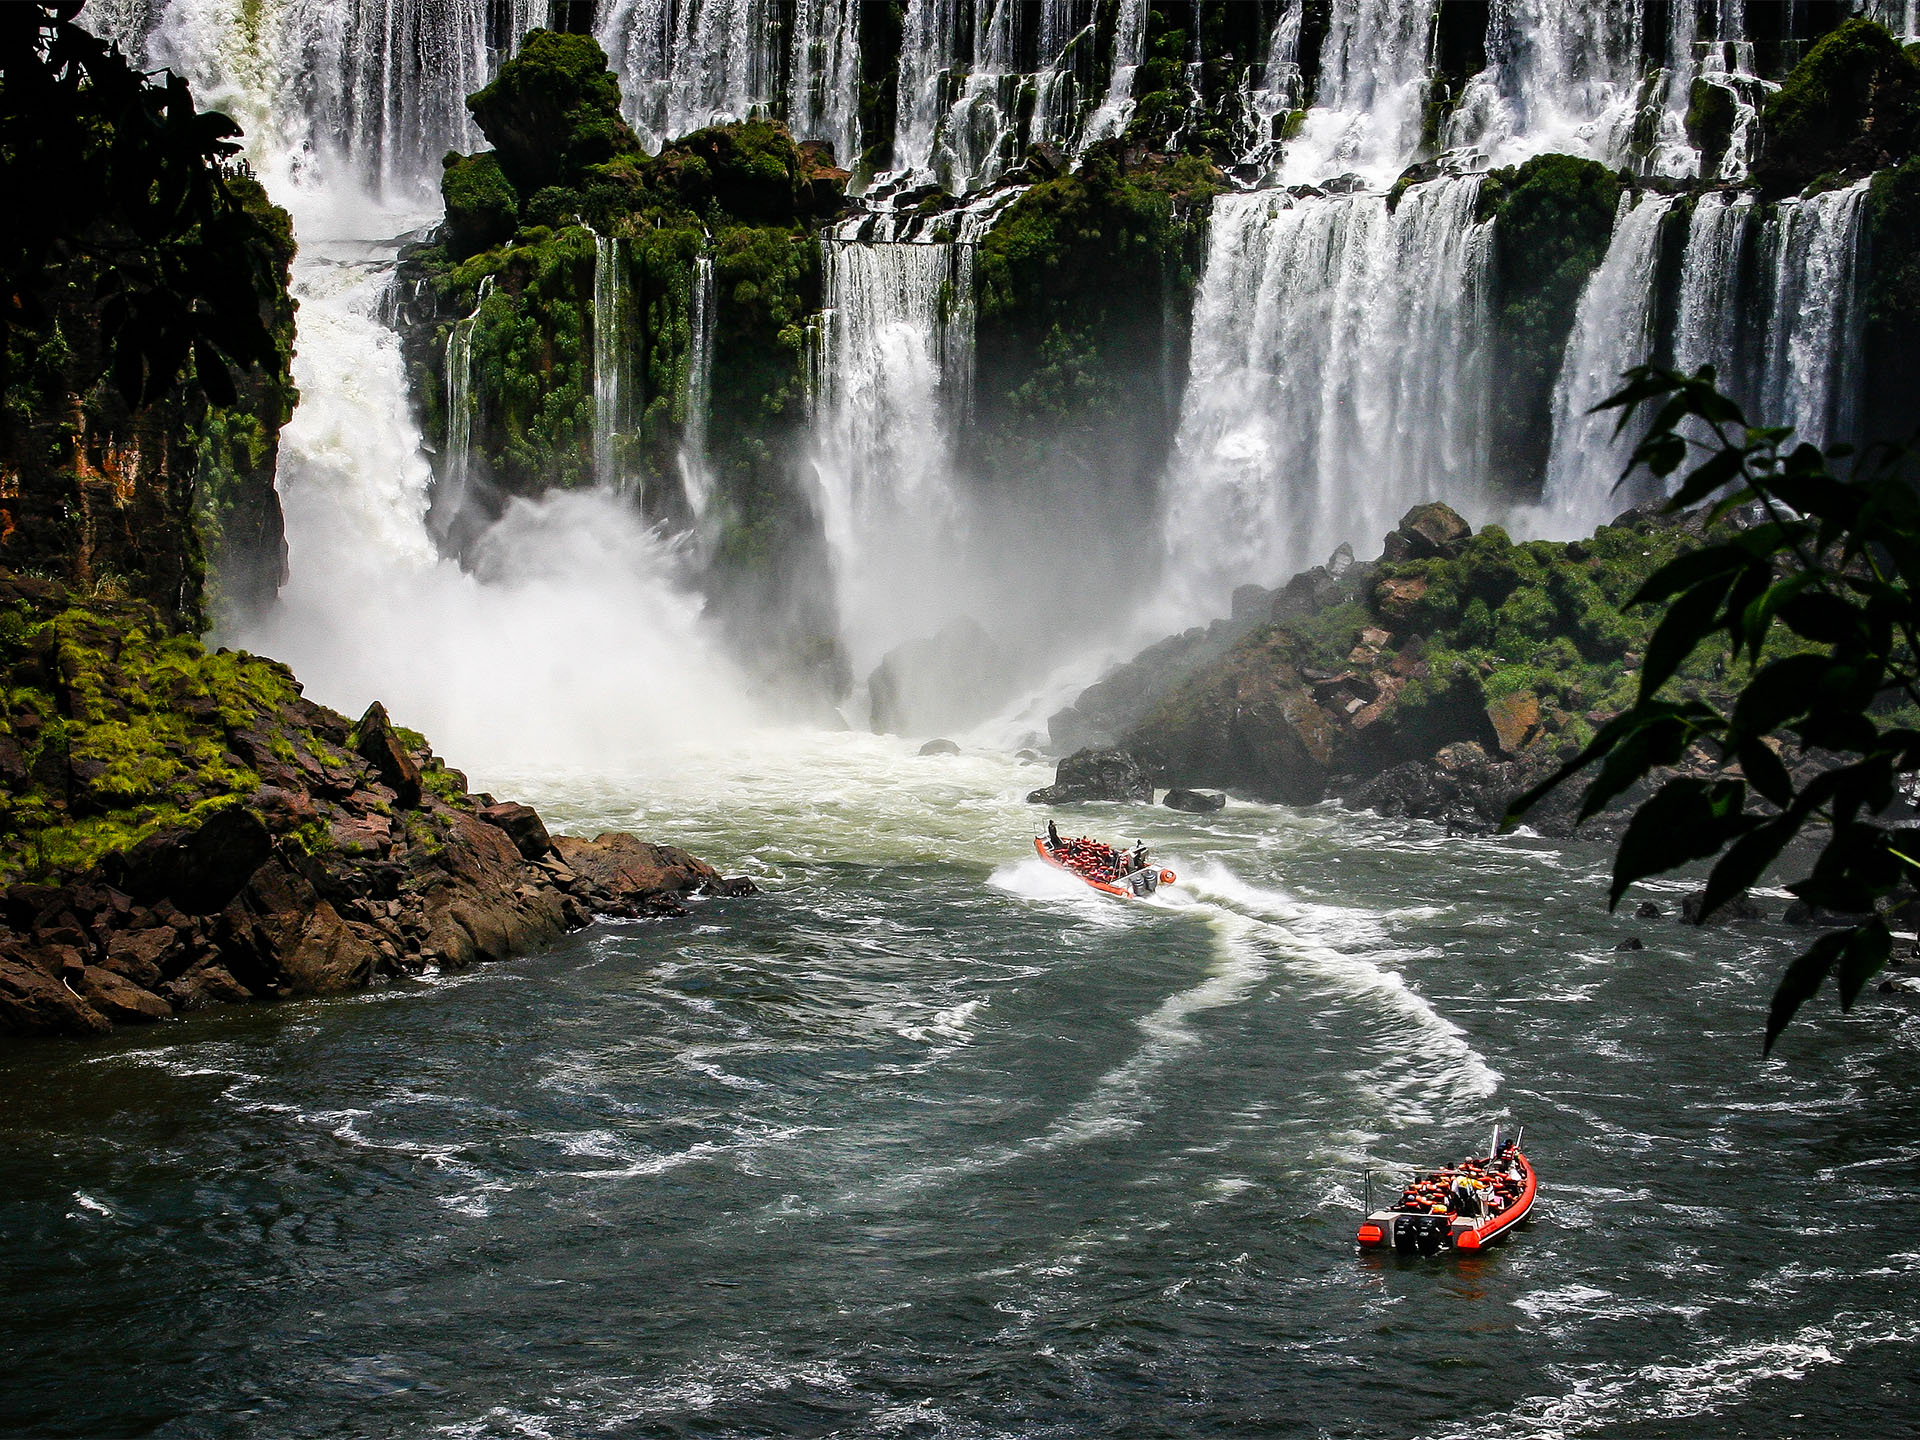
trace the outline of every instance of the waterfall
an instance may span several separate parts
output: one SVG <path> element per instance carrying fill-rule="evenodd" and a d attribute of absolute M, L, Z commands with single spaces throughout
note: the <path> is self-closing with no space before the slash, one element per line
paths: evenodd
<path fill-rule="evenodd" d="M 684 418 L 679 462 L 683 493 L 697 535 L 707 528 L 714 482 L 707 454 L 716 297 L 713 260 L 707 253 L 696 256 L 690 315 L 690 338 L 684 392 Z"/>
<path fill-rule="evenodd" d="M 1081 141 L 1083 147 L 1122 135 L 1132 117 L 1135 103 L 1134 86 L 1138 70 L 1144 59 L 1145 28 L 1148 0 L 1119 0 L 1109 85 L 1101 105 L 1090 117 Z M 1289 0 L 1296 9 L 1302 0 Z"/>
<path fill-rule="evenodd" d="M 594 476 L 597 484 L 620 488 L 624 481 L 616 451 L 617 441 L 626 428 L 626 350 L 627 282 L 624 246 L 620 239 L 595 233 L 592 326 L 592 367 Z"/>
<path fill-rule="evenodd" d="M 839 165 L 852 169 L 860 159 L 860 0 L 794 0 L 788 80 L 787 121 L 795 138 L 823 140 L 831 144 Z"/>
<path fill-rule="evenodd" d="M 449 329 L 445 359 L 446 417 L 446 456 L 438 480 L 435 509 L 442 518 L 441 525 L 450 525 L 464 505 L 470 479 L 474 399 L 472 365 L 472 334 L 493 287 L 494 276 L 488 275 L 481 279 L 473 313 L 455 322 Z"/>
<path fill-rule="evenodd" d="M 1871 0 L 1866 8 L 1869 15 L 1878 21 L 1897 37 L 1909 42 L 1920 40 L 1920 0 Z"/>
<path fill-rule="evenodd" d="M 1748 390 L 1740 366 L 1740 312 L 1738 302 L 1754 200 L 1752 196 L 1715 191 L 1701 196 L 1695 206 L 1683 255 L 1673 358 L 1674 367 L 1690 375 L 1703 365 L 1713 365 L 1722 389 L 1744 401 Z"/>
<path fill-rule="evenodd" d="M 1621 373 L 1652 359 L 1656 324 L 1656 273 L 1661 225 L 1674 203 L 1670 197 L 1623 195 L 1608 251 L 1582 291 L 1553 398 L 1553 436 L 1539 519 L 1546 531 L 1568 537 L 1585 534 L 1626 507 L 1627 500 L 1615 489 L 1638 438 L 1630 428 L 1616 438 L 1617 412 L 1589 413 L 1593 406 L 1619 390 Z"/>
<path fill-rule="evenodd" d="M 815 407 L 815 474 L 844 632 L 858 668 L 871 664 L 891 643 L 933 630 L 953 613 L 945 593 L 958 557 L 962 509 L 951 460 L 954 425 L 964 415 L 972 362 L 972 309 L 957 298 L 972 295 L 973 239 L 868 242 L 853 238 L 859 221 L 822 240 L 825 295 Z"/>
<path fill-rule="evenodd" d="M 1301 106 L 1305 90 L 1299 60 L 1299 48 L 1304 19 L 1304 0 L 1285 0 L 1268 37 L 1266 56 L 1256 84 L 1250 71 L 1240 109 L 1249 129 L 1242 144 L 1242 159 L 1249 164 L 1262 165 L 1276 152 L 1275 122 Z"/>
<path fill-rule="evenodd" d="M 1032 34 L 1023 29 L 1023 0 L 910 0 L 905 16 L 898 85 L 894 172 L 917 182 L 932 179 L 958 195 L 992 183 L 1029 143 L 1045 141 L 1073 146 L 1090 98 L 1082 95 L 1077 72 L 1081 42 L 1091 37 L 1095 0 L 1038 0 Z M 1120 82 L 1118 46 L 1128 43 L 1136 56 L 1144 39 L 1145 13 L 1135 0 L 1121 0 L 1120 34 L 1116 41 L 1116 82 Z M 1127 72 L 1124 95 L 1108 89 L 1116 110 L 1131 103 L 1132 73 Z M 1032 87 L 1032 118 L 1022 124 L 1022 93 Z M 1023 70 L 1023 55 L 1037 55 L 1035 69 Z"/>
<path fill-rule="evenodd" d="M 511 49 L 523 34 L 547 20 L 545 0 L 272 0 L 157 0 L 151 4 L 108 9 L 105 28 L 147 67 L 168 66 L 189 79 L 199 103 L 231 113 L 246 130 L 250 153 L 267 174 L 347 169 L 356 180 L 380 192 L 432 189 L 444 151 L 473 149 L 480 139 L 465 107 L 466 95 L 487 83 L 500 56 L 489 42 Z M 490 38 L 490 10 L 499 24 Z"/>
<path fill-rule="evenodd" d="M 1219 613 L 1232 586 L 1250 579 L 1269 584 L 1324 557 L 1344 540 L 1364 546 L 1393 528 L 1410 504 L 1442 498 L 1470 513 L 1480 510 L 1486 463 L 1487 328 L 1486 285 L 1491 226 L 1474 221 L 1480 180 L 1462 176 L 1413 185 L 1392 209 L 1383 195 L 1300 198 L 1270 190 L 1215 200 L 1207 263 L 1193 315 L 1189 381 L 1166 485 L 1168 569 L 1172 602 L 1186 614 Z"/>
<path fill-rule="evenodd" d="M 624 113 L 649 151 L 702 126 L 777 113 L 775 89 L 779 78 L 778 28 L 772 0 L 615 0 L 602 8 L 593 29 L 621 80 Z"/>
<path fill-rule="evenodd" d="M 1545 150 L 1590 156 L 1617 165 L 1627 161 L 1640 81 L 1644 0 L 1494 0 L 1488 31 L 1488 68 L 1469 82 L 1446 129 L 1446 145 L 1479 150 L 1495 165 L 1511 164 Z M 1673 8 L 1690 16 L 1692 7 L 1684 1 Z M 1683 33 L 1692 34 L 1689 18 Z"/>
<path fill-rule="evenodd" d="M 1436 7 L 1393 0 L 1333 0 L 1329 28 L 1322 50 L 1318 96 L 1298 139 L 1288 146 L 1283 173 L 1289 183 L 1311 182 L 1352 170 L 1381 186 L 1389 182 L 1418 147 Z"/>
<path fill-rule="evenodd" d="M 1767 281 L 1767 324 L 1755 412 L 1763 423 L 1795 426 L 1798 439 L 1821 446 L 1854 438 L 1863 316 L 1859 293 L 1863 218 L 1869 183 L 1864 181 L 1810 198 L 1781 200 L 1763 228 L 1759 245 Z"/>

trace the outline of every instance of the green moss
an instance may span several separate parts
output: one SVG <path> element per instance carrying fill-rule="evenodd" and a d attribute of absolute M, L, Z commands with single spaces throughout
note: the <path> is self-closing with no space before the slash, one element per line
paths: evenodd
<path fill-rule="evenodd" d="M 441 187 L 446 219 L 446 242 L 451 258 L 461 259 L 509 240 L 519 224 L 519 198 L 492 151 L 470 156 L 449 153 L 444 159 Z"/>
<path fill-rule="evenodd" d="M 1490 419 L 1492 459 L 1496 478 L 1514 493 L 1535 491 L 1543 477 L 1551 428 L 1552 391 L 1584 282 L 1605 255 L 1622 186 L 1619 178 L 1594 161 L 1550 153 L 1485 177 L 1480 197 L 1480 219 L 1495 221 L 1494 322 L 1504 384 L 1496 387 Z"/>
<path fill-rule="evenodd" d="M 1920 138 L 1920 65 L 1879 25 L 1864 19 L 1848 20 L 1815 44 L 1768 102 L 1763 112 L 1766 140 L 1764 155 L 1755 169 L 1756 178 L 1775 193 L 1800 189 L 1812 178 L 1829 171 L 1857 174 L 1911 157 Z"/>
<path fill-rule="evenodd" d="M 1728 86 L 1703 78 L 1695 78 L 1690 86 L 1688 107 L 1685 117 L 1685 132 L 1690 143 L 1701 152 L 1700 171 L 1703 176 L 1715 175 L 1730 143 L 1737 115 L 1737 97 Z"/>
<path fill-rule="evenodd" d="M 290 760 L 294 751 L 281 732 L 299 690 L 283 665 L 240 653 L 208 654 L 195 639 L 169 632 L 155 612 L 141 603 L 67 603 L 39 611 L 21 602 L 6 608 L 0 628 L 17 660 L 11 672 L 17 681 L 0 693 L 0 724 L 19 747 L 28 779 L 0 796 L 0 881 L 86 867 L 111 850 L 127 848 L 159 826 L 196 822 L 258 789 L 261 777 L 230 753 L 230 736 L 246 732 L 269 737 L 269 748 Z"/>
<path fill-rule="evenodd" d="M 573 183 L 589 167 L 602 164 L 622 153 L 638 151 L 639 143 L 620 117 L 620 88 L 600 44 L 590 36 L 534 30 L 523 39 L 519 51 L 502 65 L 493 83 L 468 97 L 467 106 L 497 154 L 499 167 L 515 193 L 529 196 L 550 185 Z"/>

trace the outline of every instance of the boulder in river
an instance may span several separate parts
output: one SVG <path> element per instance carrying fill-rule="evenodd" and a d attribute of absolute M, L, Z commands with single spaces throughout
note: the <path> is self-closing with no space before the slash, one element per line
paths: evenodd
<path fill-rule="evenodd" d="M 1058 762 L 1054 784 L 1032 792 L 1027 796 L 1028 804 L 1064 804 L 1098 800 L 1140 803 L 1151 803 L 1153 787 L 1147 775 L 1133 755 L 1116 747 L 1082 749 Z"/>
<path fill-rule="evenodd" d="M 1203 814 L 1220 810 L 1226 805 L 1226 797 L 1222 794 L 1176 788 L 1167 791 L 1161 802 L 1165 807 L 1190 813 Z"/>
<path fill-rule="evenodd" d="M 942 738 L 936 738 L 928 741 L 919 748 L 918 755 L 923 756 L 948 755 L 960 753 L 960 747 L 953 741 Z"/>
<path fill-rule="evenodd" d="M 551 838 L 540 816 L 532 807 L 515 802 L 500 802 L 480 808 L 477 813 L 482 820 L 503 830 L 524 859 L 531 861 L 540 859 L 553 849 Z"/>
<path fill-rule="evenodd" d="M 1702 889 L 1688 894 L 1682 901 L 1681 922 L 1690 925 L 1714 924 L 1763 920 L 1767 913 L 1745 892 L 1736 895 L 1703 919 L 1702 913 L 1706 891 Z"/>

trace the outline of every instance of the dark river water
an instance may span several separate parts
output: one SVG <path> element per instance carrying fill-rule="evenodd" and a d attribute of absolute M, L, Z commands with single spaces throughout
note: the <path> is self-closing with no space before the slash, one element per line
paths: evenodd
<path fill-rule="evenodd" d="M 725 783 L 694 765 L 673 782 L 521 777 L 516 787 L 568 830 L 634 827 L 760 877 L 765 894 L 703 906 L 691 922 L 604 926 L 533 958 L 358 997 L 236 1011 L 84 1045 L 13 1044 L 0 1053 L 6 1171 L 0 1434 L 95 1436 L 1629 1436 L 1908 1434 L 1920 1395 L 1919 1018 L 1877 993 L 1844 1018 L 1825 996 L 1768 1061 L 1758 1056 L 1765 998 L 1797 932 L 1767 925 L 1703 931 L 1605 913 L 1602 852 L 1527 840 L 1471 841 L 1337 811 L 1236 807 L 1208 819 L 1089 806 L 1063 826 L 1147 839 L 1183 883 L 1153 906 L 1101 899 L 1027 859 L 1034 813 L 1018 801 L 1038 772 L 994 755 L 923 761 L 897 742 L 817 739 Z M 1523 1124 L 1544 1185 L 1534 1221 L 1486 1256 L 1407 1260 L 1354 1252 L 1364 1172 L 1464 1154 L 1502 1117 Z"/>

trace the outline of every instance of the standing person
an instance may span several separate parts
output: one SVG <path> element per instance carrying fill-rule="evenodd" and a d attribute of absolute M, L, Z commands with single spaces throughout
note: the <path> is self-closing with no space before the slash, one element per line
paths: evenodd
<path fill-rule="evenodd" d="M 1047 823 L 1047 842 L 1050 850 L 1057 851 L 1061 848 L 1062 842 L 1058 832 L 1056 822 L 1050 818 Z"/>

